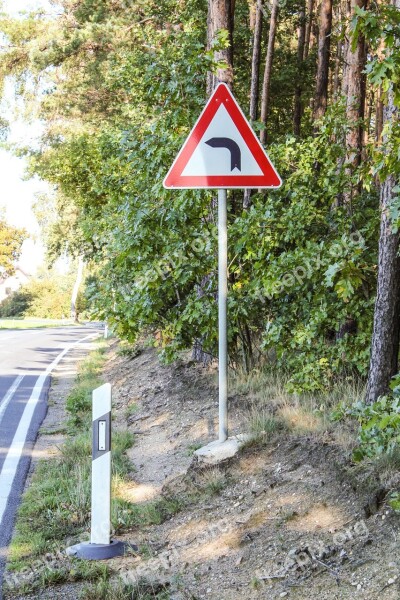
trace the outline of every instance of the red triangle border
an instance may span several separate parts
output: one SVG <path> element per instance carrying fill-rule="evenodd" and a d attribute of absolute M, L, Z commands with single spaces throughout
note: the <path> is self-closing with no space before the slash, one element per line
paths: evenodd
<path fill-rule="evenodd" d="M 234 188 L 279 188 L 282 184 L 282 180 L 255 134 L 235 99 L 226 84 L 220 83 L 209 100 L 175 160 L 163 182 L 164 187 L 168 189 Z M 182 173 L 198 145 L 221 104 L 224 105 L 264 175 L 222 175 L 183 176 Z"/>

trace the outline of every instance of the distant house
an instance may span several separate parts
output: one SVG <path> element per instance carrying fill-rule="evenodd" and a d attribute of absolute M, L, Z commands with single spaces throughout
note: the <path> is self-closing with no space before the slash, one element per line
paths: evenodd
<path fill-rule="evenodd" d="M 30 279 L 30 275 L 24 271 L 21 267 L 17 265 L 15 271 L 13 275 L 5 278 L 0 278 L 0 303 L 6 298 L 19 289 L 23 285 L 27 283 Z"/>

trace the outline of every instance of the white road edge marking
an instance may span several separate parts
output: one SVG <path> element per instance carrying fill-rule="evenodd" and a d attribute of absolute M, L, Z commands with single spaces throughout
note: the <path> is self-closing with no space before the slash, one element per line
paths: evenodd
<path fill-rule="evenodd" d="M 22 453 L 35 409 L 40 397 L 41 392 L 47 377 L 65 355 L 70 350 L 75 346 L 91 338 L 95 338 L 99 334 L 91 334 L 68 345 L 38 378 L 31 395 L 26 405 L 5 460 L 0 475 L 0 524 L 2 523 L 4 515 Z"/>
<path fill-rule="evenodd" d="M 22 381 L 24 377 L 24 376 L 21 375 L 17 377 L 16 378 L 4 397 L 2 402 L 0 404 L 0 425 L 5 411 L 12 397 Z"/>

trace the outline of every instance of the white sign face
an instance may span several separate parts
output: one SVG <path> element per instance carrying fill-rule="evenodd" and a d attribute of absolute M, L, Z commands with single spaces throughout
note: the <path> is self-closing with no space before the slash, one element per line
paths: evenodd
<path fill-rule="evenodd" d="M 262 171 L 224 105 L 220 105 L 215 115 L 182 173 L 182 176 L 228 175 L 239 176 L 263 175 Z"/>

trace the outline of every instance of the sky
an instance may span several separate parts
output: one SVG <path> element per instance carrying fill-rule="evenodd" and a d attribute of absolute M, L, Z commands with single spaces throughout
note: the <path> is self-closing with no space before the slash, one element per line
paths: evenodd
<path fill-rule="evenodd" d="M 6 212 L 6 218 L 9 223 L 18 227 L 24 227 L 32 236 L 24 242 L 20 264 L 22 268 L 30 273 L 34 273 L 43 260 L 43 247 L 39 238 L 39 227 L 32 211 L 32 206 L 37 193 L 49 191 L 47 184 L 37 179 L 25 180 L 26 162 L 24 158 L 18 158 L 8 151 L 0 148 L 0 209 L 4 208 Z M 11 121 L 10 133 L 8 141 L 14 143 L 35 139 L 40 133 L 41 128 L 40 123 L 29 125 L 20 121 Z M 49 8 L 49 2 L 45 0 L 3 0 L 4 9 L 11 15 L 15 16 L 21 11 L 42 7 Z M 12 107 L 14 101 L 12 85 L 8 85 L 0 108 L 3 117 L 10 119 Z"/>

